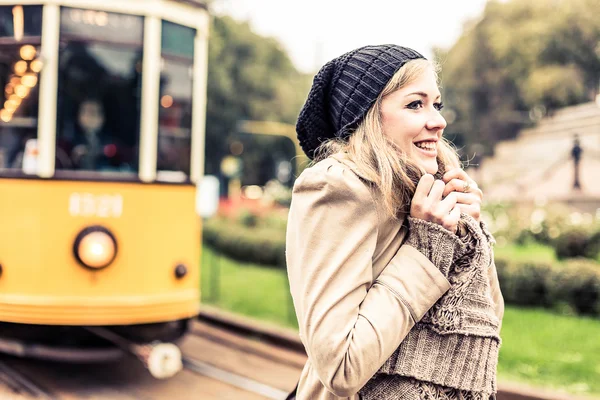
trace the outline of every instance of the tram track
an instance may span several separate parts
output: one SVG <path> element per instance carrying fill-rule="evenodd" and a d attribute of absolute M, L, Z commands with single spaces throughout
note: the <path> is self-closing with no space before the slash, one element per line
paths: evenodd
<path fill-rule="evenodd" d="M 58 363 L 45 360 L 26 359 L 8 355 L 0 355 L 0 400 L 54 399 L 59 400 L 163 400 L 195 400 L 199 399 L 214 400 L 238 399 L 251 400 L 283 400 L 294 386 L 303 362 L 294 359 L 295 353 L 285 349 L 272 347 L 269 343 L 244 336 L 201 321 L 193 321 L 189 333 L 178 343 L 182 353 L 183 369 L 170 379 L 161 380 L 153 378 L 135 355 L 125 352 L 120 360 L 94 364 Z"/>
<path fill-rule="evenodd" d="M 15 400 L 21 398 L 31 398 L 43 400 L 53 400 L 54 396 L 41 387 L 33 380 L 29 377 L 23 374 L 13 367 L 4 362 L 0 361 L 0 380 L 4 385 L 5 388 L 0 387 L 0 395 L 2 399 L 11 397 Z"/>
<path fill-rule="evenodd" d="M 235 374 L 231 372 L 214 366 L 210 364 L 187 357 L 183 357 L 183 363 L 184 367 L 192 371 L 208 377 L 212 378 L 239 388 L 259 395 L 272 400 L 282 400 L 286 398 L 288 392 L 281 390 L 241 375 Z"/>

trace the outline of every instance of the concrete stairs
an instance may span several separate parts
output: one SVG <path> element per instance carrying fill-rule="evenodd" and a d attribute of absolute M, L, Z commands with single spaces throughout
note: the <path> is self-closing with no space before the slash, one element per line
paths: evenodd
<path fill-rule="evenodd" d="M 590 102 L 561 109 L 542 119 L 533 127 L 522 130 L 514 140 L 499 142 L 496 147 L 494 156 L 483 160 L 479 169 L 470 172 L 483 189 L 487 201 L 544 202 L 554 201 L 565 202 L 590 211 L 600 208 L 600 103 Z M 574 174 L 574 163 L 571 155 L 575 135 L 578 135 L 583 151 L 580 164 L 580 176 L 581 190 L 573 190 Z"/>

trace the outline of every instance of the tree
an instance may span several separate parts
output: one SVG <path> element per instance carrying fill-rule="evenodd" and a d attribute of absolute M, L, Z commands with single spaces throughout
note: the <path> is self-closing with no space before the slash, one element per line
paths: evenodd
<path fill-rule="evenodd" d="M 271 38 L 262 37 L 252 32 L 247 22 L 238 22 L 227 16 L 213 16 L 209 46 L 206 139 L 206 174 L 218 174 L 220 162 L 224 155 L 229 153 L 228 147 L 235 134 L 237 125 L 240 120 L 264 120 L 294 123 L 310 87 L 310 78 L 298 72 L 278 42 Z M 271 137 L 259 137 L 243 138 L 239 136 L 236 140 L 242 140 L 246 145 L 242 157 L 245 165 L 254 167 L 245 169 L 244 183 L 263 184 L 264 174 L 258 166 L 275 164 L 273 157 L 283 152 L 293 156 L 294 147 L 283 139 Z"/>
<path fill-rule="evenodd" d="M 600 3 L 596 0 L 515 0 L 504 2 L 492 0 L 487 5 L 481 18 L 465 25 L 462 37 L 448 50 L 435 49 L 443 68 L 442 83 L 445 100 L 456 121 L 447 128 L 448 133 L 458 144 L 466 146 L 466 154 L 474 144 L 483 144 L 489 154 L 497 141 L 515 137 L 519 129 L 535 122 L 546 113 L 558 108 L 592 100 L 597 92 L 600 75 L 600 20 L 596 16 L 600 14 Z"/>

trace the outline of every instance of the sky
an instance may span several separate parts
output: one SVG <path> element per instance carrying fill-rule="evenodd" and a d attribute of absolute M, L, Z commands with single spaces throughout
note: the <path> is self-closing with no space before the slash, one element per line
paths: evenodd
<path fill-rule="evenodd" d="M 433 46 L 448 48 L 460 37 L 465 22 L 475 20 L 482 15 L 486 0 L 462 0 L 458 1 L 444 0 L 300 0 L 215 0 L 212 10 L 220 15 L 227 14 L 238 20 L 248 21 L 255 32 L 263 36 L 275 37 L 282 45 L 298 69 L 303 72 L 315 72 L 328 61 L 346 52 L 363 45 L 392 43 L 413 48 L 430 59 Z"/>

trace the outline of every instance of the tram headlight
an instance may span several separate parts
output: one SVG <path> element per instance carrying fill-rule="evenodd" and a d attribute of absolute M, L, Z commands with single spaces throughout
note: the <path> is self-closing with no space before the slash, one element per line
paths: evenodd
<path fill-rule="evenodd" d="M 74 254 L 77 261 L 85 267 L 96 270 L 104 268 L 110 265 L 115 258 L 117 253 L 117 243 L 113 234 L 107 229 L 101 226 L 92 226 L 84 229 L 78 234 L 74 242 Z"/>

